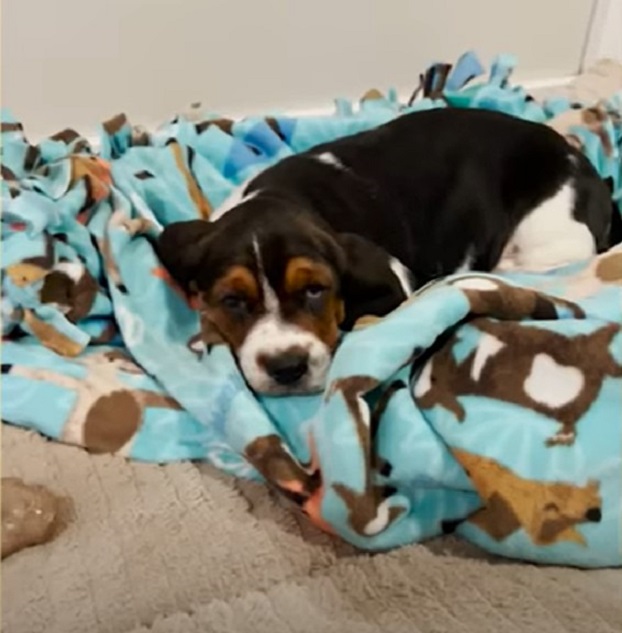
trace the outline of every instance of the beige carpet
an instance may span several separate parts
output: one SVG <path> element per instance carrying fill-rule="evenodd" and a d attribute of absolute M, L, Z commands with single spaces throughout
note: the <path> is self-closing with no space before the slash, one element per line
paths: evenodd
<path fill-rule="evenodd" d="M 2 562 L 3 633 L 244 633 L 314 632 L 493 633 L 534 632 L 619 633 L 622 629 L 622 570 L 581 571 L 572 569 L 544 568 L 488 558 L 474 548 L 450 539 L 373 556 L 361 554 L 315 530 L 260 486 L 228 479 L 211 469 L 183 463 L 164 467 L 126 462 L 123 458 L 91 456 L 79 449 L 48 442 L 31 433 L 5 426 L 3 430 L 3 473 L 50 486 L 56 492 L 73 497 L 76 515 L 67 530 L 50 544 L 20 552 Z"/>

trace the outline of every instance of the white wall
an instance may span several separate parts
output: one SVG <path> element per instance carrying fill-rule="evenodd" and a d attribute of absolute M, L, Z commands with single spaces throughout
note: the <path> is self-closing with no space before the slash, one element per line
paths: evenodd
<path fill-rule="evenodd" d="M 595 6 L 591 23 L 590 33 L 584 55 L 584 64 L 588 66 L 599 59 L 607 58 L 616 60 L 622 63 L 622 0 L 598 0 Z"/>
<path fill-rule="evenodd" d="M 414 86 L 419 71 L 431 61 L 452 60 L 467 48 L 475 48 L 484 60 L 503 50 L 519 56 L 521 78 L 557 77 L 573 73 L 579 68 L 595 0 L 97 0 L 2 0 L 2 57 L 3 103 L 23 120 L 31 138 L 69 126 L 90 134 L 94 123 L 123 110 L 136 122 L 151 125 L 196 100 L 223 114 L 261 111 L 274 108 L 310 108 L 324 105 L 338 95 L 357 98 L 366 88 L 396 86 L 406 92 Z"/>

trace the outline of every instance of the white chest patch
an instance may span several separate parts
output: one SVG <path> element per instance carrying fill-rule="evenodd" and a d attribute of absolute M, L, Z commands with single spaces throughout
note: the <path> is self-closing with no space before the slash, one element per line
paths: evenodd
<path fill-rule="evenodd" d="M 508 242 L 495 269 L 500 272 L 516 270 L 539 272 L 552 269 L 590 258 L 596 251 L 594 239 L 586 225 L 574 219 L 573 214 L 576 196 L 575 188 L 573 182 L 568 182 L 559 189 L 557 193 L 534 208 L 520 223 Z"/>
<path fill-rule="evenodd" d="M 473 380 L 478 381 L 485 366 L 487 361 L 498 353 L 506 345 L 497 338 L 489 334 L 484 333 L 481 337 L 474 358 L 471 370 L 471 376 Z"/>
<path fill-rule="evenodd" d="M 575 367 L 559 365 L 552 357 L 546 354 L 537 354 L 534 358 L 529 376 L 525 380 L 523 387 L 526 394 L 534 401 L 552 408 L 559 408 L 571 402 L 578 397 L 585 383 L 585 378 L 581 370 Z"/>

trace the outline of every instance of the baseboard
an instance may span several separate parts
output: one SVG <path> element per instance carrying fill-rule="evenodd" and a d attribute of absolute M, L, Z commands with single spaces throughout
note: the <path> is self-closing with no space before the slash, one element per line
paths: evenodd
<path fill-rule="evenodd" d="M 527 91 L 532 92 L 542 89 L 543 90 L 566 86 L 576 79 L 577 75 L 575 74 L 537 80 L 517 81 L 517 85 L 522 85 Z"/>
<path fill-rule="evenodd" d="M 544 94 L 550 94 L 551 90 L 569 85 L 575 79 L 576 75 L 563 76 L 532 80 L 520 81 L 520 78 L 515 80 L 516 85 L 521 85 L 537 99 L 540 92 Z M 287 111 L 287 115 L 295 118 L 302 117 L 328 116 L 334 113 L 334 105 L 330 103 L 321 106 L 311 107 L 303 107 L 291 109 Z M 98 152 L 100 145 L 100 140 L 98 136 L 92 134 L 86 136 L 86 139 L 94 150 Z M 234 119 L 241 119 L 245 114 L 235 112 L 227 115 Z M 408 100 L 411 94 L 398 94 L 400 100 L 404 102 Z M 146 124 L 146 129 L 155 129 L 157 124 L 150 125 Z"/>

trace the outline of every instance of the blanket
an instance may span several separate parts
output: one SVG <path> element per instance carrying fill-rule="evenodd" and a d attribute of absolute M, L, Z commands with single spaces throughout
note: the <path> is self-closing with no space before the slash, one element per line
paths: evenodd
<path fill-rule="evenodd" d="M 365 318 L 342 340 L 324 394 L 283 398 L 258 397 L 248 389 L 228 349 L 204 344 L 200 314 L 167 274 L 153 252 L 153 238 L 171 221 L 209 217 L 236 185 L 285 156 L 344 135 L 368 129 L 408 112 L 433 107 L 475 107 L 493 109 L 552 125 L 584 151 L 611 188 L 615 204 L 622 202 L 621 138 L 622 94 L 592 105 L 557 98 L 540 103 L 509 81 L 515 61 L 506 55 L 496 59 L 486 80 L 478 57 L 468 52 L 454 65 L 435 63 L 423 73 L 410 101 L 401 103 L 394 92 L 368 91 L 357 106 L 338 99 L 334 116 L 293 118 L 278 114 L 235 121 L 193 107 L 151 132 L 132 125 L 122 114 L 104 123 L 97 151 L 74 130 L 67 129 L 35 145 L 27 141 L 21 124 L 6 111 L 2 119 L 2 311 L 3 315 L 2 392 L 3 420 L 96 452 L 109 452 L 144 461 L 205 460 L 235 476 L 261 479 L 285 495 L 319 526 L 366 550 L 383 550 L 453 531 L 500 555 L 547 563 L 597 567 L 622 564 L 622 252 L 619 248 L 572 267 L 540 275 L 466 275 L 440 280 L 421 290 L 385 319 Z"/>

